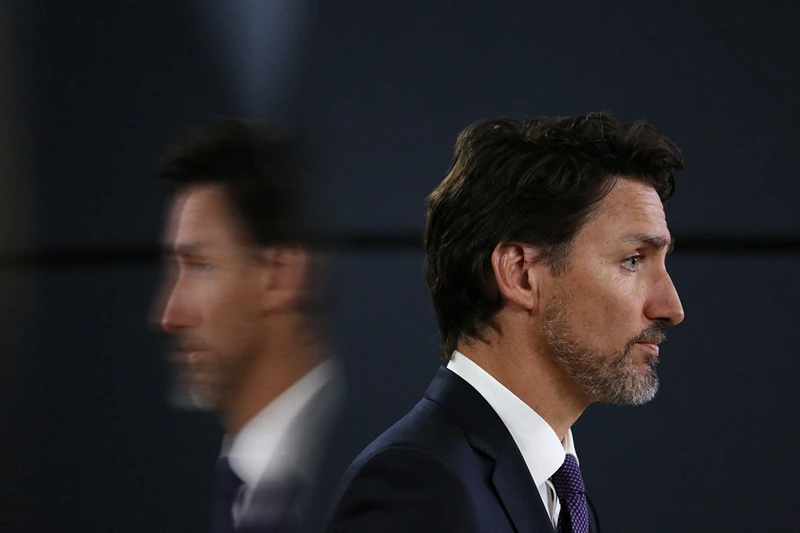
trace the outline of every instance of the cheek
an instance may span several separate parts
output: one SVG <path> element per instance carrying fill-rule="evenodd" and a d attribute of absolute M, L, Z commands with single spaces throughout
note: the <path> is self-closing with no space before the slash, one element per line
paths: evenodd
<path fill-rule="evenodd" d="M 570 319 L 573 330 L 583 342 L 605 349 L 617 349 L 639 331 L 637 327 L 640 318 L 633 293 L 628 280 L 612 276 L 601 279 L 586 276 L 580 283 L 575 283 L 571 291 Z"/>
<path fill-rule="evenodd" d="M 211 333 L 222 332 L 230 328 L 231 322 L 235 320 L 239 307 L 236 303 L 240 302 L 242 296 L 238 293 L 236 285 L 229 280 L 223 279 L 206 279 L 197 281 L 195 293 L 195 308 L 200 315 L 203 329 Z"/>
<path fill-rule="evenodd" d="M 209 319 L 213 324 L 214 330 L 221 336 L 232 338 L 232 342 L 236 342 L 236 338 L 248 337 L 257 319 L 259 299 L 257 289 L 245 280 L 233 280 L 228 283 L 218 287 L 209 303 Z"/>

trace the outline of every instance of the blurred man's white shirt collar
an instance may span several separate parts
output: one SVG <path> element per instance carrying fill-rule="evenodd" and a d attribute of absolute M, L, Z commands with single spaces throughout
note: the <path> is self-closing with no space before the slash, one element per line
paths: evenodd
<path fill-rule="evenodd" d="M 567 452 L 577 457 L 571 429 L 567 433 L 563 444 L 549 424 L 530 407 L 481 367 L 459 351 L 455 351 L 446 367 L 465 380 L 479 392 L 501 419 L 516 443 L 538 489 L 541 498 L 555 528 L 560 510 L 560 506 L 553 486 L 549 479 L 563 464 Z"/>
<path fill-rule="evenodd" d="M 300 437 L 298 425 L 300 412 L 322 388 L 334 379 L 338 371 L 336 362 L 333 357 L 328 357 L 277 397 L 248 422 L 231 443 L 227 435 L 223 444 L 222 455 L 228 457 L 232 469 L 249 489 L 253 489 L 263 482 L 280 481 L 292 473 L 299 473 L 310 478 L 313 465 L 299 463 L 298 459 L 305 456 L 303 447 L 306 443 Z"/>

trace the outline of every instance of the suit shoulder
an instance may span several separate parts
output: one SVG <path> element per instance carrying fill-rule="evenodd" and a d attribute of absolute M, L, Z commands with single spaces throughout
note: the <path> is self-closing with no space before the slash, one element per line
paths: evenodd
<path fill-rule="evenodd" d="M 364 471 L 378 470 L 385 474 L 396 471 L 415 476 L 444 475 L 457 477 L 456 471 L 442 457 L 430 450 L 407 444 L 399 444 L 377 448 L 363 453 L 351 466 L 354 475 Z"/>
<path fill-rule="evenodd" d="M 453 449 L 467 444 L 467 440 L 462 428 L 448 412 L 434 401 L 423 398 L 410 412 L 388 429 L 365 449 L 359 457 L 361 459 L 376 454 L 385 449 L 414 449 L 427 452 L 434 456 L 441 458 L 447 462 L 447 458 L 452 456 Z"/>
<path fill-rule="evenodd" d="M 394 531 L 458 531 L 469 532 L 474 530 L 474 508 L 466 485 L 452 466 L 430 451 L 409 445 L 385 446 L 363 455 L 351 468 L 343 483 L 338 501 L 329 524 L 328 532 Z"/>

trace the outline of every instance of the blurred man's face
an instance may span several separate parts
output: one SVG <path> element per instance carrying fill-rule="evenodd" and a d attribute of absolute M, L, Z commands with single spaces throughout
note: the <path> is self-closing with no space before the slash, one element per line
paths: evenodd
<path fill-rule="evenodd" d="M 213 185 L 198 185 L 189 187 L 176 196 L 171 206 L 166 234 L 168 273 L 163 295 L 161 325 L 164 330 L 174 336 L 175 343 L 170 357 L 177 370 L 176 398 L 182 405 L 210 409 L 222 408 L 246 372 L 249 364 L 259 351 L 263 340 L 259 335 L 262 317 L 259 306 L 261 269 L 254 250 L 234 214 L 223 188 Z"/>
<path fill-rule="evenodd" d="M 551 353 L 593 401 L 621 404 L 642 404 L 652 399 L 659 387 L 655 369 L 659 356 L 659 343 L 665 340 L 665 327 L 680 323 L 684 316 L 680 300 L 665 267 L 665 258 L 672 244 L 662 204 L 656 191 L 647 185 L 628 179 L 619 179 L 593 216 L 575 237 L 565 272 L 552 278 L 551 296 L 544 309 L 543 336 Z"/>

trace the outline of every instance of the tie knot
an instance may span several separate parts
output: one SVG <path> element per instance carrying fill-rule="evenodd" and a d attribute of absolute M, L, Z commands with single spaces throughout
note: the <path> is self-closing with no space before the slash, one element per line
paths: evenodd
<path fill-rule="evenodd" d="M 575 457 L 571 454 L 566 454 L 564 462 L 551 479 L 557 495 L 560 500 L 565 500 L 572 496 L 585 493 L 585 489 L 580 470 Z"/>

